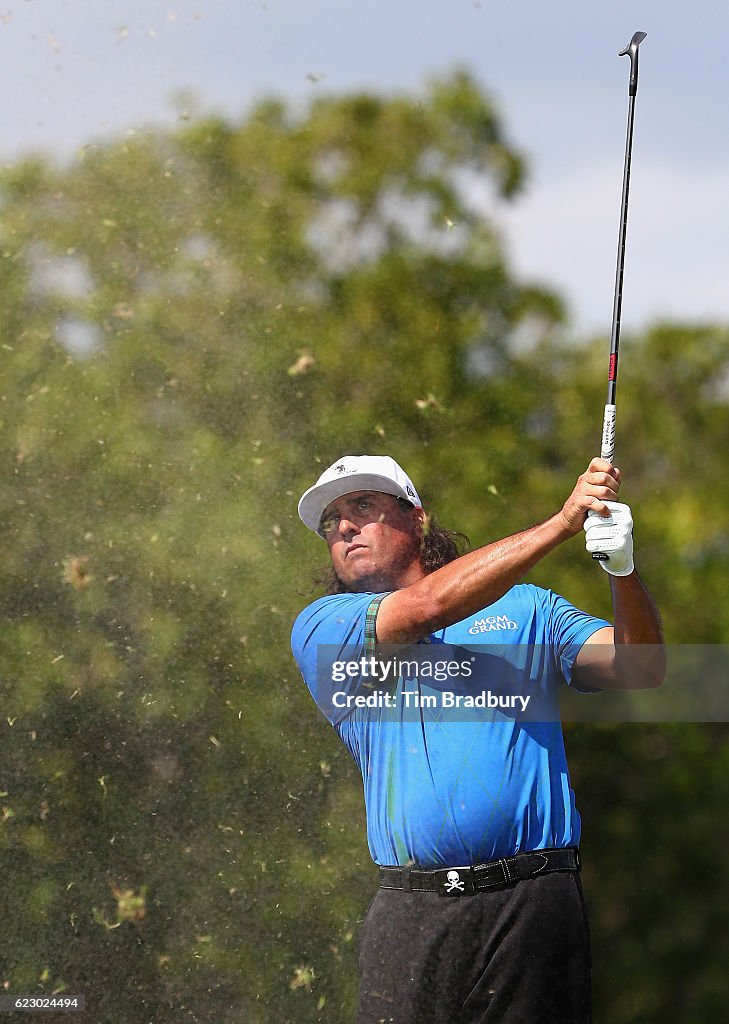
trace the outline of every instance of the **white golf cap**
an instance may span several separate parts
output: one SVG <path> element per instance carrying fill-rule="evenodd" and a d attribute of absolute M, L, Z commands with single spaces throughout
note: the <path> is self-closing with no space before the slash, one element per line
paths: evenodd
<path fill-rule="evenodd" d="M 322 473 L 317 482 L 304 493 L 298 502 L 298 513 L 304 524 L 313 531 L 317 533 L 323 512 L 333 500 L 353 491 L 366 490 L 378 491 L 402 497 L 416 506 L 422 506 L 421 501 L 411 480 L 394 459 L 388 456 L 346 455 L 338 460 Z"/>

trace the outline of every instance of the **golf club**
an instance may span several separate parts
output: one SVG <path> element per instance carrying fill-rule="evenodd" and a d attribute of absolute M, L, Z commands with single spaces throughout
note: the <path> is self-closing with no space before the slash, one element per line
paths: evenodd
<path fill-rule="evenodd" d="M 639 46 L 646 37 L 646 32 L 638 31 L 633 35 L 629 44 L 619 52 L 619 56 L 628 55 L 630 60 L 629 102 L 618 247 L 609 361 L 607 398 L 604 412 L 601 447 L 601 458 L 612 463 L 615 447 L 616 400 L 620 328 L 626 235 L 635 101 L 637 91 Z M 592 558 L 604 561 L 609 557 L 605 552 L 594 552 Z"/>

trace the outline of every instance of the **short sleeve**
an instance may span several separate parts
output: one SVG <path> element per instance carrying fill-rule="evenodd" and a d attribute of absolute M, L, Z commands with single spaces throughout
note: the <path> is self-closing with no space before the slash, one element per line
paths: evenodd
<path fill-rule="evenodd" d="M 362 690 L 362 672 L 354 672 L 354 665 L 374 653 L 377 609 L 385 594 L 360 593 L 335 595 L 320 599 L 303 610 L 294 623 L 291 640 L 292 652 L 307 685 L 321 711 L 333 724 L 345 717 L 347 712 L 342 697 Z"/>
<path fill-rule="evenodd" d="M 555 651 L 556 660 L 563 676 L 568 685 L 572 685 L 571 679 L 573 665 L 581 648 L 587 639 L 597 630 L 610 625 L 607 620 L 593 616 L 576 608 L 564 598 L 551 591 L 545 591 L 544 596 L 548 638 Z"/>

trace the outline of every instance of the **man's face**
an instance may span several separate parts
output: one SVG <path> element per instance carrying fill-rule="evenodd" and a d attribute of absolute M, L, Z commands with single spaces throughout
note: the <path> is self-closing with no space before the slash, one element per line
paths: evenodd
<path fill-rule="evenodd" d="M 400 589 L 413 583 L 423 576 L 420 560 L 420 545 L 425 514 L 421 508 L 403 508 L 394 496 L 383 492 L 362 490 L 349 493 L 329 504 L 322 515 L 321 530 L 328 544 L 334 570 L 348 589 L 358 592 Z"/>

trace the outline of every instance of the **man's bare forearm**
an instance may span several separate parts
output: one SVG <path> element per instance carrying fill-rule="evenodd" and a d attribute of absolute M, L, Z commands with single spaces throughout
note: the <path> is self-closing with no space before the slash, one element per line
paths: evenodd
<path fill-rule="evenodd" d="M 662 683 L 666 672 L 666 658 L 663 631 L 658 609 L 636 570 L 628 577 L 611 577 L 611 584 L 614 618 L 615 656 L 617 673 L 630 688 L 658 686 Z"/>
<path fill-rule="evenodd" d="M 663 632 L 659 612 L 637 571 L 625 577 L 610 576 L 614 616 L 615 644 L 663 644 Z"/>
<path fill-rule="evenodd" d="M 572 535 L 560 513 L 544 522 L 464 555 L 406 588 L 388 595 L 380 607 L 377 622 L 377 634 L 380 642 L 413 642 L 432 632 L 461 620 L 498 600 L 547 554 Z"/>
<path fill-rule="evenodd" d="M 657 687 L 663 682 L 666 672 L 666 654 L 660 616 L 652 598 L 637 572 L 624 577 L 610 576 L 613 605 L 614 627 L 600 629 L 590 637 L 579 652 L 573 672 L 573 678 L 580 686 L 604 689 L 640 689 Z"/>

